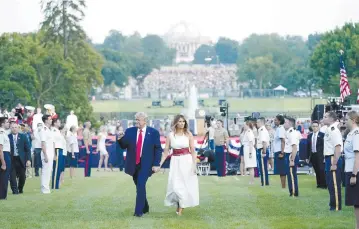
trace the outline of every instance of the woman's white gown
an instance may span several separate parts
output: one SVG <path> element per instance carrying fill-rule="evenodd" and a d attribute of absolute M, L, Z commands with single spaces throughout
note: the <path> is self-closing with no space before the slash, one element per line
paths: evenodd
<path fill-rule="evenodd" d="M 245 167 L 248 168 L 253 168 L 257 167 L 256 150 L 254 147 L 255 138 L 252 130 L 248 129 L 245 133 L 243 141 L 244 149 L 244 159 Z M 249 154 L 250 152 L 250 148 L 252 148 L 252 156 L 251 159 Z"/>
<path fill-rule="evenodd" d="M 176 156 L 171 156 L 170 168 L 168 180 L 167 191 L 165 201 L 165 206 L 178 206 L 178 202 L 181 208 L 185 208 L 192 207 L 199 205 L 199 191 L 197 174 L 194 173 L 193 166 L 193 162 L 191 153 L 186 155 Z M 169 136 L 171 143 L 171 149 L 180 149 L 189 148 L 189 139 L 186 135 L 180 136 L 175 135 L 171 132 Z"/>

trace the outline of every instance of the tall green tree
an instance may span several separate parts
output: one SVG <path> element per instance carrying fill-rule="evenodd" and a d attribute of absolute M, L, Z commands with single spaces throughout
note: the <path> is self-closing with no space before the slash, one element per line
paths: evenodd
<path fill-rule="evenodd" d="M 193 63 L 196 64 L 215 64 L 217 61 L 217 55 L 214 47 L 209 45 L 201 45 L 196 51 L 194 55 L 194 58 Z"/>
<path fill-rule="evenodd" d="M 126 37 L 119 31 L 115 30 L 111 30 L 109 33 L 109 34 L 105 39 L 103 43 L 103 48 L 110 49 L 117 51 L 122 51 L 125 45 L 125 41 Z"/>
<path fill-rule="evenodd" d="M 252 81 L 256 82 L 257 87 L 261 90 L 261 94 L 263 92 L 262 89 L 268 87 L 271 81 L 278 72 L 279 68 L 279 66 L 274 63 L 273 62 L 271 57 L 269 56 L 258 56 L 260 57 L 251 58 L 247 61 L 245 65 L 240 69 L 240 79 L 244 79 L 246 81 Z"/>
<path fill-rule="evenodd" d="M 316 47 L 310 61 L 310 65 L 314 70 L 317 75 L 321 79 L 319 83 L 325 93 L 336 95 L 340 95 L 339 82 L 339 70 L 340 50 L 344 50 L 344 60 L 349 82 L 355 82 L 359 76 L 359 23 L 347 23 L 342 27 L 328 32 L 323 35 L 319 43 Z"/>
<path fill-rule="evenodd" d="M 86 36 L 85 33 L 80 25 L 80 23 L 83 19 L 85 15 L 84 10 L 86 6 L 85 0 L 41 0 L 42 11 L 46 17 L 42 23 L 42 29 L 45 31 L 44 42 L 47 43 L 51 41 L 59 42 L 63 44 L 63 55 L 65 60 L 68 56 L 68 45 L 69 41 L 77 39 L 85 39 Z"/>
<path fill-rule="evenodd" d="M 221 36 L 215 46 L 216 55 L 217 54 L 218 55 L 220 63 L 227 64 L 236 64 L 238 60 L 239 45 L 237 41 L 222 37 Z"/>

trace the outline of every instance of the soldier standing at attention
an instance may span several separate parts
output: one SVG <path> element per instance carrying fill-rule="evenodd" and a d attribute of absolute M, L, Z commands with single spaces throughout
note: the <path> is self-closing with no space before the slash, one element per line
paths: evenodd
<path fill-rule="evenodd" d="M 273 145 L 274 153 L 274 174 L 279 174 L 283 190 L 286 186 L 286 171 L 284 154 L 285 142 L 285 130 L 283 126 L 284 122 L 284 117 L 281 115 L 277 115 L 274 121 L 276 128 L 274 138 L 274 147 Z"/>
<path fill-rule="evenodd" d="M 335 112 L 331 111 L 332 112 L 327 112 L 324 116 L 323 122 L 327 127 L 324 138 L 324 149 L 325 165 L 326 179 L 329 192 L 330 196 L 330 201 L 329 205 L 331 211 L 337 211 L 341 210 L 342 203 L 341 192 L 341 173 L 342 161 L 341 157 L 342 147 L 343 143 L 342 136 L 337 126 L 337 116 Z"/>
<path fill-rule="evenodd" d="M 347 126 L 350 131 L 346 138 L 344 145 L 345 159 L 345 172 L 346 186 L 345 193 L 346 191 L 345 200 L 345 206 L 354 206 L 354 211 L 356 219 L 356 228 L 359 228 L 359 180 L 358 176 L 359 172 L 359 114 L 354 111 L 350 111 L 346 116 L 347 120 L 345 121 Z"/>
<path fill-rule="evenodd" d="M 267 185 L 269 185 L 268 166 L 268 162 L 269 152 L 268 148 L 270 140 L 270 137 L 268 132 L 264 125 L 265 123 L 265 118 L 261 118 L 257 120 L 258 133 L 257 148 L 257 159 L 259 163 L 259 167 L 261 178 L 261 184 L 262 186 Z"/>
<path fill-rule="evenodd" d="M 298 150 L 299 148 L 299 140 L 297 132 L 294 128 L 295 124 L 295 120 L 293 118 L 287 117 L 285 119 L 284 127 L 287 131 L 286 130 L 285 147 L 285 154 L 286 170 L 288 183 L 288 187 L 290 196 L 297 197 L 299 194 L 298 183 L 297 170 L 297 166 L 299 162 Z"/>
<path fill-rule="evenodd" d="M 90 177 L 91 175 L 91 169 L 92 151 L 92 139 L 93 137 L 91 131 L 90 132 L 91 127 L 91 123 L 90 121 L 86 121 L 84 125 L 85 127 L 83 133 L 83 137 L 86 153 L 86 158 L 85 162 L 84 175 L 86 177 Z"/>
<path fill-rule="evenodd" d="M 0 117 L 0 170 L 0 200 L 8 198 L 7 197 L 9 180 L 10 176 L 11 166 L 10 145 L 10 141 L 8 137 L 8 132 L 7 134 L 6 129 L 9 129 L 9 122 L 7 117 Z"/>

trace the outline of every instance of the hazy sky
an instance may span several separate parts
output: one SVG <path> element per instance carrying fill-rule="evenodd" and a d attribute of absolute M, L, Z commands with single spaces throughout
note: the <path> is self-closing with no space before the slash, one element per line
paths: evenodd
<path fill-rule="evenodd" d="M 306 36 L 311 33 L 327 31 L 343 24 L 348 21 L 359 22 L 359 0 L 87 0 L 86 18 L 83 23 L 84 29 L 94 42 L 101 42 L 111 29 L 116 29 L 128 34 L 138 31 L 143 35 L 150 33 L 162 35 L 178 22 L 183 20 L 196 26 L 202 35 L 216 39 L 220 36 L 226 36 L 239 41 L 253 33 L 265 33 L 276 32 L 282 35 L 291 34 Z M 39 0 L 0 0 L 0 33 L 7 32 L 26 32 L 38 30 L 42 17 Z"/>

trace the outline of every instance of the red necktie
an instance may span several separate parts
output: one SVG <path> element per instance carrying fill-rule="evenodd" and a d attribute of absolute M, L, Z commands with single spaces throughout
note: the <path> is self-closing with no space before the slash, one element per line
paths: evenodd
<path fill-rule="evenodd" d="M 136 149 L 136 164 L 137 166 L 140 162 L 141 153 L 142 145 L 143 138 L 142 137 L 142 132 L 143 132 L 141 129 L 140 131 L 137 142 Z"/>

